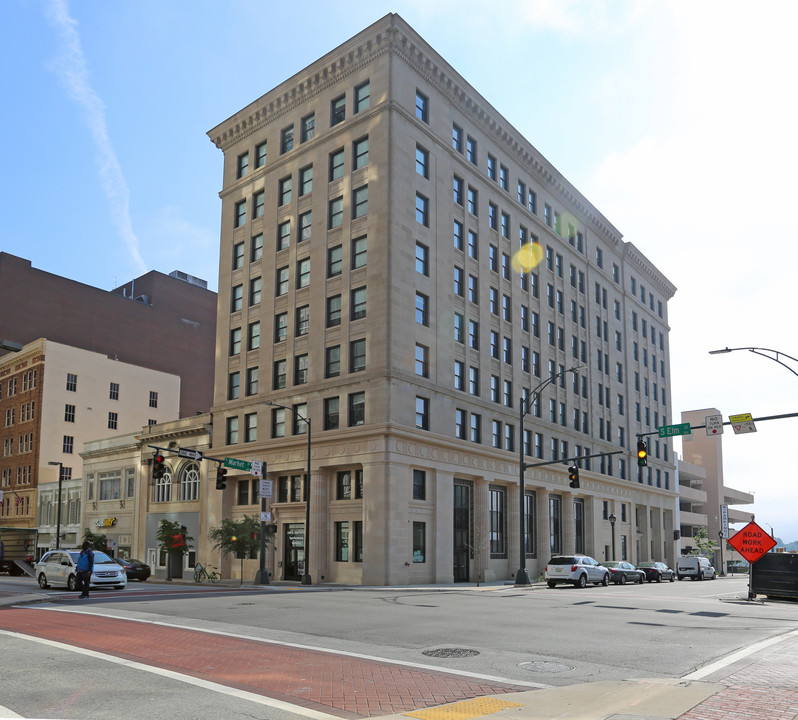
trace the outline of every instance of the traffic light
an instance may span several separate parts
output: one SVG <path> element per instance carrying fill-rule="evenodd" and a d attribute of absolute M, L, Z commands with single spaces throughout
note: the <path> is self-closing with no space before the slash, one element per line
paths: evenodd
<path fill-rule="evenodd" d="M 226 487 L 226 481 L 227 469 L 220 466 L 217 468 L 216 481 L 216 490 L 224 490 Z"/>
<path fill-rule="evenodd" d="M 158 453 L 153 454 L 153 466 L 152 475 L 153 479 L 158 480 L 162 478 L 166 472 L 163 454 Z"/>
<path fill-rule="evenodd" d="M 639 467 L 643 467 L 647 466 L 647 445 L 645 441 L 639 440 L 637 443 L 637 463 Z"/>
<path fill-rule="evenodd" d="M 580 487 L 579 472 L 577 465 L 573 465 L 568 468 L 570 484 L 569 482 L 570 487 L 576 489 Z"/>

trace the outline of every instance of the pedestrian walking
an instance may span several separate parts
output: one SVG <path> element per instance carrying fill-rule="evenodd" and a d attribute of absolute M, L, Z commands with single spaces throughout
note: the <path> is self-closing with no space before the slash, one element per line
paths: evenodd
<path fill-rule="evenodd" d="M 88 598 L 90 585 L 94 562 L 94 553 L 88 541 L 84 541 L 76 568 L 82 591 L 80 598 Z"/>

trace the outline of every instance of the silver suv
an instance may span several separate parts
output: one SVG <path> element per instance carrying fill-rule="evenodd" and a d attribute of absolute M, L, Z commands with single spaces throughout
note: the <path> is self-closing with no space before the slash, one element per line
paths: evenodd
<path fill-rule="evenodd" d="M 550 559 L 545 568 L 545 576 L 548 587 L 553 588 L 559 583 L 569 583 L 578 588 L 584 588 L 589 583 L 608 586 L 610 578 L 610 574 L 606 567 L 600 564 L 594 558 L 584 555 L 574 555 L 572 556 L 555 556 Z"/>

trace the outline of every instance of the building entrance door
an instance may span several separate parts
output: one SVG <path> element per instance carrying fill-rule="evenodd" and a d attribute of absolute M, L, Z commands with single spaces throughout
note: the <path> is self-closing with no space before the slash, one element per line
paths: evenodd
<path fill-rule="evenodd" d="M 469 572 L 469 562 L 472 544 L 471 539 L 472 490 L 470 483 L 455 480 L 453 500 L 453 581 L 458 582 L 468 582 L 470 577 Z"/>
<path fill-rule="evenodd" d="M 283 580 L 300 580 L 304 572 L 304 524 L 300 523 L 292 523 L 284 525 L 284 537 Z"/>

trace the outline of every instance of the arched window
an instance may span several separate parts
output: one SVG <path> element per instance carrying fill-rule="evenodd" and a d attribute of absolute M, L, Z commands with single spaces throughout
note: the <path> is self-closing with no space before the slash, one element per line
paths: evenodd
<path fill-rule="evenodd" d="M 179 501 L 190 501 L 197 500 L 199 495 L 200 477 L 200 469 L 198 464 L 194 462 L 190 462 L 184 464 L 180 471 L 179 478 Z"/>

